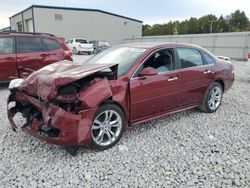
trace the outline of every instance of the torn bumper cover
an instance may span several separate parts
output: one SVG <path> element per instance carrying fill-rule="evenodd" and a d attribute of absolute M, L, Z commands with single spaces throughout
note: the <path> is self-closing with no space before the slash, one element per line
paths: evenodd
<path fill-rule="evenodd" d="M 7 113 L 8 117 L 11 127 L 14 131 L 18 128 L 14 120 L 15 115 L 19 112 L 26 119 L 26 123 L 24 123 L 21 127 L 22 130 L 27 133 L 42 140 L 55 144 L 68 146 L 72 146 L 89 144 L 92 142 L 91 137 L 91 126 L 93 117 L 96 111 L 96 107 L 85 110 L 83 110 L 76 114 L 68 112 L 57 106 L 52 104 L 46 104 L 42 102 L 36 98 L 20 92 L 14 92 L 10 94 L 8 100 L 8 104 Z M 15 104 L 11 107 L 9 106 L 11 103 Z"/>

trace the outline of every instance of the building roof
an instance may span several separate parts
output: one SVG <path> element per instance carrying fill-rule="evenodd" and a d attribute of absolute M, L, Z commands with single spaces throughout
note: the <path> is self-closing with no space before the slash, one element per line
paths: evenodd
<path fill-rule="evenodd" d="M 137 22 L 142 23 L 142 21 L 135 19 L 120 15 L 116 14 L 101 10 L 97 9 L 91 9 L 81 8 L 65 7 L 54 6 L 38 5 L 31 5 L 31 6 L 22 11 L 21 11 L 10 17 L 11 18 L 15 17 L 15 16 L 32 8 L 36 8 L 53 9 L 67 10 L 80 11 L 87 11 L 98 12 L 114 16 L 130 20 Z"/>

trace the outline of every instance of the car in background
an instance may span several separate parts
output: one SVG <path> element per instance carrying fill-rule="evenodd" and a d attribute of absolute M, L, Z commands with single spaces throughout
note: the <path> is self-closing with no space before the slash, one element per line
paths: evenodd
<path fill-rule="evenodd" d="M 198 46 L 186 44 L 158 43 L 133 43 L 114 46 L 96 55 L 84 63 L 58 62 L 43 68 L 33 74 L 25 80 L 14 80 L 10 83 L 9 88 L 11 93 L 8 100 L 8 117 L 13 131 L 20 127 L 27 133 L 51 143 L 67 146 L 76 146 L 90 144 L 101 150 L 109 148 L 118 142 L 127 126 L 131 126 L 164 116 L 197 107 L 204 112 L 209 113 L 215 112 L 221 105 L 224 92 L 230 89 L 234 81 L 234 69 L 231 63 L 219 59 L 207 50 Z M 15 114 L 21 114 L 27 119 L 19 127 L 15 122 Z"/>
<path fill-rule="evenodd" d="M 232 60 L 231 59 L 231 58 L 226 56 L 217 56 L 217 58 L 228 61 Z"/>
<path fill-rule="evenodd" d="M 72 52 L 68 48 L 62 39 L 53 35 L 49 34 L 41 33 L 29 33 L 7 32 L 1 32 L 0 35 L 0 82 L 7 82 L 15 78 L 26 78 L 30 74 L 35 71 L 49 64 L 63 60 L 68 60 L 72 61 Z"/>
<path fill-rule="evenodd" d="M 82 38 L 72 38 L 70 39 L 66 42 L 66 43 L 70 50 L 72 50 L 73 54 L 77 54 L 86 53 L 90 55 L 90 54 L 94 53 L 94 49 L 93 44 L 88 43 L 88 42 L 86 39 Z"/>
<path fill-rule="evenodd" d="M 94 54 L 100 53 L 102 51 L 110 47 L 110 44 L 108 42 L 104 41 L 92 40 L 93 41 L 89 41 L 89 43 L 93 44 L 94 48 Z"/>

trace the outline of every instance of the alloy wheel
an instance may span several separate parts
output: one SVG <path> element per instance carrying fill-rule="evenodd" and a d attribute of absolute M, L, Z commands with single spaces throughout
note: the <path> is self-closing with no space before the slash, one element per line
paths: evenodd
<path fill-rule="evenodd" d="M 209 96 L 208 105 L 211 110 L 214 110 L 218 108 L 221 102 L 222 96 L 222 91 L 220 87 L 216 86 L 217 87 L 214 87 L 211 91 Z"/>
<path fill-rule="evenodd" d="M 122 119 L 120 115 L 116 111 L 112 110 L 105 110 L 96 117 L 93 122 L 92 127 L 92 137 L 95 143 L 101 146 L 106 146 L 110 145 L 115 142 L 118 138 L 122 130 Z"/>

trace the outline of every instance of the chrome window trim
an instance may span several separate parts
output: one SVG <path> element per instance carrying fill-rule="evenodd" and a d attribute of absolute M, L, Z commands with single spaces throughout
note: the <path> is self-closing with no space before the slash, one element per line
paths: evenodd
<path fill-rule="evenodd" d="M 177 69 L 179 70 L 183 70 L 193 68 L 207 66 L 213 66 L 215 64 L 204 64 L 202 65 L 189 67 L 181 68 Z"/>
<path fill-rule="evenodd" d="M 179 48 L 184 48 L 193 49 L 199 51 L 199 52 L 202 58 L 202 54 L 200 50 L 195 48 L 181 47 L 176 47 L 176 48 L 174 47 L 170 48 L 172 47 L 167 48 L 161 47 L 163 48 L 157 49 L 157 50 L 150 53 L 142 62 L 137 68 L 130 79 L 131 80 L 138 80 L 139 77 L 134 77 L 135 74 L 138 70 L 144 63 L 144 62 L 148 60 L 148 59 L 152 54 L 164 49 L 174 49 L 172 50 Z M 216 64 L 216 60 L 214 63 L 210 64 L 205 64 L 205 62 L 203 62 L 203 65 L 199 65 L 190 67 L 181 68 L 181 67 L 174 70 L 170 70 L 170 71 L 162 73 L 160 73 L 154 76 L 166 74 L 173 73 L 183 70 L 188 69 L 199 67 L 207 66 L 211 67 L 209 66 L 214 66 Z M 173 62 L 176 63 L 176 62 L 177 61 Z"/>
<path fill-rule="evenodd" d="M 163 76 L 169 74 L 178 73 L 179 71 L 179 69 L 174 69 L 176 70 L 172 70 L 164 73 L 160 73 L 156 75 L 150 76 L 149 77 L 159 76 L 159 75 Z M 134 78 L 129 79 L 132 80 L 137 80 L 142 77 L 136 77 Z"/>

